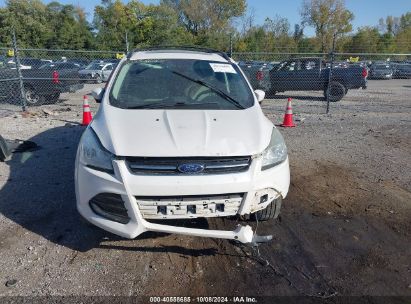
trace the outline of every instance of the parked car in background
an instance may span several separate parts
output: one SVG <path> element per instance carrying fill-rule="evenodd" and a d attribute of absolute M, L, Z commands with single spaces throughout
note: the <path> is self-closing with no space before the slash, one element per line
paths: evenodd
<path fill-rule="evenodd" d="M 398 63 L 394 65 L 393 78 L 399 78 L 397 79 L 406 78 L 411 78 L 411 64 L 402 64 Z"/>
<path fill-rule="evenodd" d="M 26 101 L 28 105 L 37 105 L 45 103 L 54 103 L 58 101 L 61 93 L 68 92 L 74 92 L 85 86 L 79 82 L 78 70 L 74 69 L 70 69 L 64 64 L 59 64 L 47 64 L 38 69 L 29 69 L 21 70 L 22 75 Z M 15 68 L 14 70 L 5 66 L 0 68 L 0 100 L 7 102 L 14 102 L 20 99 L 21 93 L 17 74 Z M 1 81 L 2 80 L 10 80 L 8 81 Z"/>
<path fill-rule="evenodd" d="M 389 63 L 374 63 L 370 66 L 369 71 L 369 79 L 392 79 L 393 77 L 393 69 Z"/>
<path fill-rule="evenodd" d="M 10 59 L 5 62 L 5 64 L 6 66 L 11 69 L 17 69 L 17 65 L 14 60 L 15 59 Z M 20 63 L 20 70 L 24 70 L 31 69 L 32 67 L 32 66 L 26 63 L 23 63 L 21 60 Z"/>
<path fill-rule="evenodd" d="M 45 64 L 53 62 L 51 61 L 47 61 L 43 59 L 31 58 L 23 58 L 19 60 L 22 65 L 30 66 L 32 70 L 33 69 L 36 69 L 44 65 Z"/>
<path fill-rule="evenodd" d="M 270 71 L 268 76 L 270 83 L 269 94 L 275 94 L 276 92 L 293 91 L 315 91 L 320 90 L 324 92 L 324 96 L 329 98 L 333 102 L 339 101 L 345 96 L 349 89 L 357 89 L 361 88 L 366 89 L 367 85 L 367 79 L 368 73 L 366 68 L 358 66 L 349 66 L 345 68 L 337 68 L 333 69 L 331 81 L 329 85 L 329 78 L 330 68 L 326 64 L 322 58 L 295 58 L 284 61 Z"/>
<path fill-rule="evenodd" d="M 368 71 L 369 69 L 369 67 L 370 63 L 366 61 L 360 61 L 358 62 L 351 63 L 348 65 L 353 66 L 365 67 Z"/>
<path fill-rule="evenodd" d="M 269 71 L 275 67 L 278 63 L 273 62 L 253 61 L 243 61 L 239 62 L 239 66 L 245 74 L 251 85 L 255 90 L 259 89 L 269 93 L 271 86 L 269 78 Z"/>
<path fill-rule="evenodd" d="M 334 61 L 333 64 L 333 68 L 347 68 L 349 67 L 349 63 L 345 61 Z M 330 67 L 331 63 L 329 62 L 325 65 L 328 67 Z"/>
<path fill-rule="evenodd" d="M 58 62 L 60 61 L 56 62 L 47 63 L 39 67 L 39 69 L 46 70 L 65 70 L 78 71 L 81 69 L 81 65 L 77 63 L 69 62 Z"/>
<path fill-rule="evenodd" d="M 120 61 L 119 59 L 104 59 L 103 62 L 107 63 L 111 63 L 115 66 L 113 67 L 116 67 Z"/>
<path fill-rule="evenodd" d="M 114 64 L 112 63 L 106 63 L 102 62 L 104 63 L 92 63 L 90 64 L 86 67 L 78 72 L 80 76 L 80 78 L 85 80 L 86 81 L 92 81 L 98 83 L 100 83 L 104 81 L 107 81 L 112 72 L 114 68 Z"/>
<path fill-rule="evenodd" d="M 68 58 L 70 59 L 66 59 L 65 62 L 72 63 L 76 64 L 77 65 L 81 68 L 83 68 L 87 66 L 90 62 L 91 61 L 86 59 L 80 58 Z"/>

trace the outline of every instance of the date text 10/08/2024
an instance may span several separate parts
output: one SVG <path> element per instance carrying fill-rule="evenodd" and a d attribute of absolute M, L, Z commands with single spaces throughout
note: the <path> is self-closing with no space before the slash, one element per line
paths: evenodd
<path fill-rule="evenodd" d="M 236 297 L 149 297 L 150 303 L 257 303 L 257 299 L 253 297 L 234 296 Z"/>

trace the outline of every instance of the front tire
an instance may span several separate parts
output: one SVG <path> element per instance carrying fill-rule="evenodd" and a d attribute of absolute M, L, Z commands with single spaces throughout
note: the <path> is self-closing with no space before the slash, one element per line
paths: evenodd
<path fill-rule="evenodd" d="M 272 201 L 265 209 L 257 211 L 256 213 L 252 214 L 252 218 L 257 221 L 267 221 L 272 219 L 276 219 L 279 216 L 282 203 L 282 199 L 281 196 Z"/>
<path fill-rule="evenodd" d="M 324 90 L 324 97 L 332 102 L 337 102 L 341 100 L 345 95 L 348 90 L 343 84 L 337 81 L 332 81 Z"/>
<path fill-rule="evenodd" d="M 26 86 L 24 87 L 25 93 L 25 97 L 27 105 L 32 105 L 30 106 L 39 105 L 44 101 L 44 97 L 39 95 L 31 86 Z"/>

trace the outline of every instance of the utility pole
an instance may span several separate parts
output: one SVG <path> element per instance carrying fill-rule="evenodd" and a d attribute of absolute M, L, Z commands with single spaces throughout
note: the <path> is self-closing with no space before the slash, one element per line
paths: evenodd
<path fill-rule="evenodd" d="M 330 54 L 331 60 L 329 74 L 327 92 L 326 97 L 327 95 L 327 101 L 326 114 L 329 114 L 330 104 L 330 98 L 331 90 L 330 83 L 332 82 L 332 78 L 333 66 L 335 58 L 335 47 L 337 32 L 335 32 L 333 36 L 333 40 L 332 49 Z"/>
<path fill-rule="evenodd" d="M 233 51 L 233 37 L 232 39 L 233 34 L 231 32 L 230 35 L 230 52 L 229 57 L 232 57 Z"/>
<path fill-rule="evenodd" d="M 129 50 L 129 45 L 128 36 L 128 32 L 126 29 L 125 33 L 125 37 L 126 47 L 126 51 L 128 54 Z"/>
<path fill-rule="evenodd" d="M 21 72 L 20 65 L 20 60 L 18 54 L 17 42 L 16 37 L 15 31 L 13 28 L 13 44 L 14 58 L 16 65 L 16 70 L 18 75 L 20 92 L 20 97 L 22 109 L 23 112 L 26 111 L 26 102 L 24 86 Z"/>

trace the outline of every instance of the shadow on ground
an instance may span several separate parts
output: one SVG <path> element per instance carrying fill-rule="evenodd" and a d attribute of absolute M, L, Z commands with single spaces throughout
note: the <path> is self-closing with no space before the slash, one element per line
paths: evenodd
<path fill-rule="evenodd" d="M 312 96 L 302 95 L 292 94 L 294 93 L 288 94 L 283 93 L 281 94 L 274 94 L 276 95 L 269 94 L 268 93 L 267 98 L 272 99 L 278 99 L 285 100 L 288 98 L 296 99 L 300 100 L 315 101 L 319 101 L 323 102 L 327 100 L 322 96 Z"/>
<path fill-rule="evenodd" d="M 40 147 L 33 151 L 28 151 L 20 153 L 14 153 L 11 160 L 6 163 L 10 168 L 10 173 L 6 183 L 0 190 L 0 211 L 3 215 L 22 227 L 35 233 L 54 243 L 82 252 L 98 247 L 103 248 L 111 247 L 101 243 L 113 241 L 125 240 L 110 233 L 93 226 L 81 218 L 76 209 L 74 182 L 74 165 L 77 146 L 84 128 L 76 125 L 70 125 L 47 130 L 29 139 Z M 135 248 L 123 246 L 125 250 L 146 251 L 159 251 L 170 250 L 178 253 L 198 256 L 201 254 L 177 246 L 170 248 Z M 164 237 L 168 234 L 162 233 L 145 233 L 138 238 L 139 240 Z M 198 224 L 203 228 L 208 228 L 208 221 L 204 220 L 199 223 L 186 222 L 172 223 L 187 226 Z M 202 254 L 210 254 L 210 252 L 203 252 Z"/>

